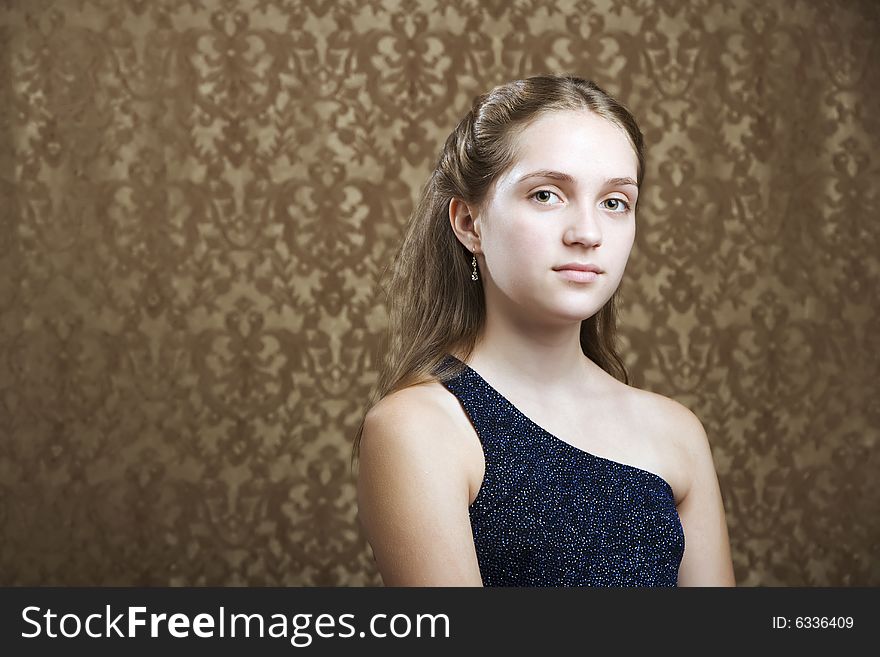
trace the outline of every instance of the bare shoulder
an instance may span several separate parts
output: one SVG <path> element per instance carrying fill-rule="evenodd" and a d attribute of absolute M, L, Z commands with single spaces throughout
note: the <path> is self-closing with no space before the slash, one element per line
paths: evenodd
<path fill-rule="evenodd" d="M 379 460 L 398 468 L 417 467 L 420 462 L 434 461 L 438 468 L 445 464 L 454 465 L 450 460 L 450 450 L 444 447 L 444 437 L 448 432 L 443 430 L 445 415 L 439 399 L 420 385 L 406 388 L 387 395 L 370 408 L 365 418 L 359 451 L 359 469 L 386 467 L 379 464 Z"/>
<path fill-rule="evenodd" d="M 361 442 L 357 482 L 358 516 L 386 585 L 481 585 L 468 513 L 470 483 L 468 471 L 463 465 L 453 418 L 449 411 L 447 400 L 430 383 L 410 387 L 388 395 L 370 409 L 365 420 Z"/>
<path fill-rule="evenodd" d="M 632 388 L 640 395 L 643 404 L 653 408 L 657 416 L 665 421 L 669 427 L 677 430 L 686 429 L 691 433 L 695 430 L 702 430 L 702 424 L 694 412 L 682 403 L 672 398 L 650 391 Z"/>
<path fill-rule="evenodd" d="M 666 454 L 672 455 L 667 462 L 670 482 L 673 486 L 677 503 L 684 499 L 690 489 L 696 461 L 704 457 L 709 448 L 707 435 L 701 421 L 693 411 L 679 401 L 655 392 L 629 387 L 631 394 L 630 407 L 635 417 L 639 417 L 643 425 L 645 418 L 650 418 L 651 425 L 655 430 L 651 432 L 656 441 L 655 448 Z"/>
<path fill-rule="evenodd" d="M 467 470 L 473 470 L 473 462 L 475 454 L 479 456 L 483 453 L 474 448 L 475 437 L 473 428 L 466 416 L 458 399 L 438 381 L 431 381 L 399 390 L 380 400 L 367 414 L 367 422 L 374 424 L 381 423 L 389 426 L 402 425 L 414 428 L 421 427 L 430 430 L 419 432 L 425 442 L 424 447 L 433 450 L 438 450 L 462 460 Z"/>
<path fill-rule="evenodd" d="M 384 397 L 371 408 L 367 415 L 367 420 L 378 421 L 392 420 L 396 421 L 421 420 L 429 416 L 431 420 L 451 422 L 453 417 L 451 413 L 452 406 L 450 401 L 454 402 L 455 398 L 438 382 L 435 381 L 412 386 L 396 391 Z"/>

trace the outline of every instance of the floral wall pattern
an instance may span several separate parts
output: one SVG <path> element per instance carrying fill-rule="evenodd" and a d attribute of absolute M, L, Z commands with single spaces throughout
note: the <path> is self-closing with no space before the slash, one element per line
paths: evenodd
<path fill-rule="evenodd" d="M 745 586 L 880 585 L 880 404 L 878 400 L 880 220 L 880 10 L 875 2 L 602 0 L 586 1 L 326 0 L 5 0 L 0 6 L 0 580 L 5 585 L 377 585 L 381 582 L 357 521 L 349 447 L 376 373 L 386 313 L 376 282 L 393 254 L 417 194 L 446 136 L 479 93 L 514 78 L 555 71 L 591 78 L 631 108 L 645 132 L 649 156 L 635 245 L 622 288 L 621 346 L 635 385 L 675 398 L 701 417 L 710 439 L 726 504 L 737 582 Z"/>

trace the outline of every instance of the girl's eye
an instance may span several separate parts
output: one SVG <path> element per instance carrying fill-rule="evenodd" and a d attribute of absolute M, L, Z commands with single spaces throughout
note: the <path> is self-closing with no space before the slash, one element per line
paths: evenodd
<path fill-rule="evenodd" d="M 625 213 L 629 211 L 630 207 L 628 202 L 618 198 L 610 198 L 605 201 L 605 203 L 614 201 L 617 205 L 613 208 L 609 208 L 616 212 Z M 617 209 L 622 205 L 625 208 L 620 210 Z"/>
<path fill-rule="evenodd" d="M 537 197 L 538 194 L 549 195 L 555 196 L 559 198 L 556 193 L 546 189 L 541 189 L 531 194 L 529 198 Z M 552 205 L 542 200 L 539 199 L 540 204 L 547 205 Z"/>

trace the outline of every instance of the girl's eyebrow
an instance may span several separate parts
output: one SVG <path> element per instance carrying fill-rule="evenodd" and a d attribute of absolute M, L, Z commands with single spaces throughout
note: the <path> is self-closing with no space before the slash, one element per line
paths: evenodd
<path fill-rule="evenodd" d="M 567 182 L 572 184 L 576 184 L 576 180 L 571 175 L 561 172 L 553 170 L 538 170 L 533 172 L 526 174 L 519 179 L 516 184 L 522 183 L 524 181 L 531 178 L 549 178 Z M 638 188 L 637 182 L 632 177 L 616 177 L 605 180 L 605 186 L 623 186 L 630 185 Z"/>

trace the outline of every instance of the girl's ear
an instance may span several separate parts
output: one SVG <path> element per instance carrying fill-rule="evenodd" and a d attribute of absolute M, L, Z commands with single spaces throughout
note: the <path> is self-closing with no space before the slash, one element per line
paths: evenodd
<path fill-rule="evenodd" d="M 460 199 L 454 197 L 450 200 L 449 209 L 449 217 L 451 226 L 460 242 L 471 252 L 478 252 L 480 243 L 480 235 L 479 218 L 474 219 L 471 208 Z"/>

